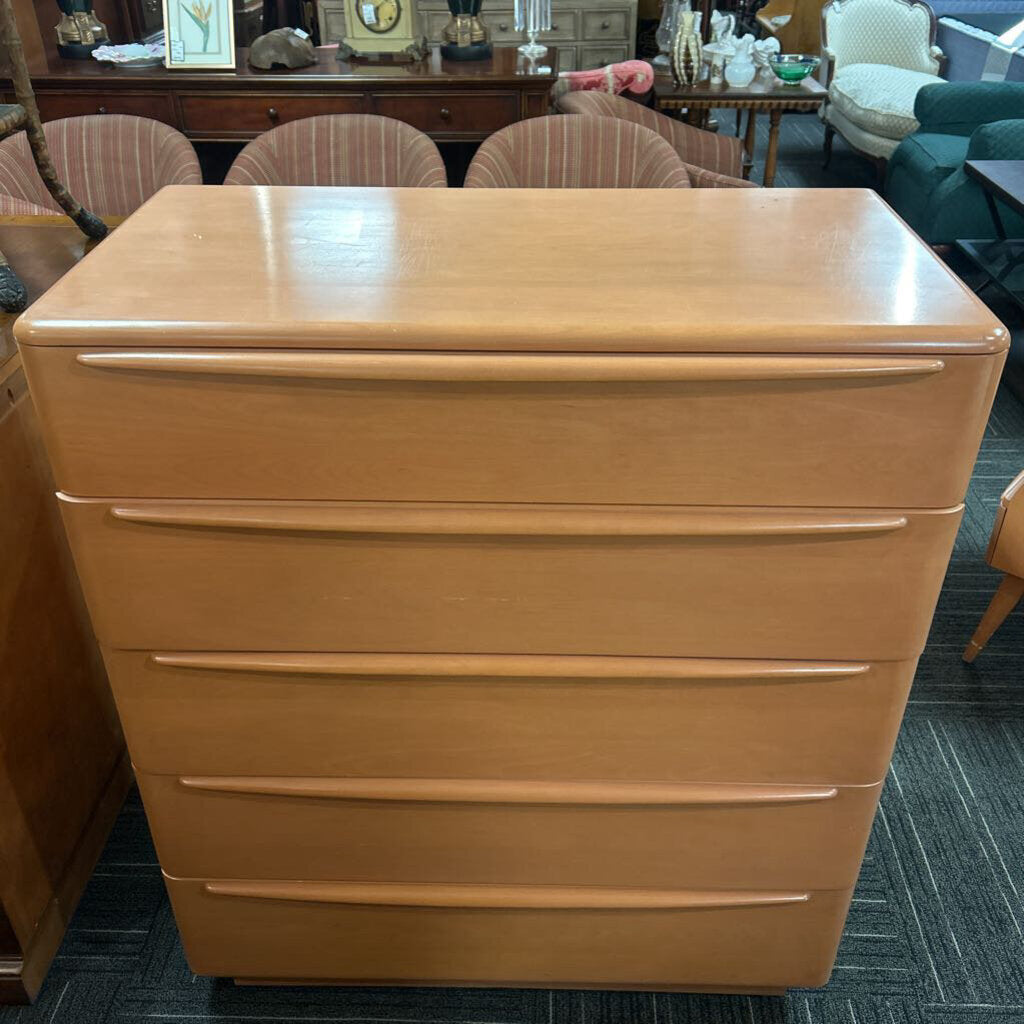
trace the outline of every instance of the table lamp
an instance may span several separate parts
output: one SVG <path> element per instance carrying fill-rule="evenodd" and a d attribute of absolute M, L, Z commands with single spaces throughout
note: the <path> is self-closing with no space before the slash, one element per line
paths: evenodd
<path fill-rule="evenodd" d="M 92 0 L 56 0 L 62 16 L 56 28 L 58 54 L 62 57 L 73 59 L 87 59 L 98 46 L 110 42 L 106 28 L 97 18 L 93 10 Z"/>
<path fill-rule="evenodd" d="M 480 18 L 482 0 L 448 0 L 448 6 L 451 16 L 443 31 L 443 42 L 441 46 L 441 54 L 444 59 L 456 61 L 467 61 L 489 59 L 492 54 L 492 46 L 489 40 L 489 32 Z"/>

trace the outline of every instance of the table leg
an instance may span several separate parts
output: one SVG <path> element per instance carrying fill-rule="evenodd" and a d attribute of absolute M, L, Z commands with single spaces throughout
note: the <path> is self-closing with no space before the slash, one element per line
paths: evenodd
<path fill-rule="evenodd" d="M 780 124 L 782 111 L 774 109 L 769 112 L 769 135 L 763 183 L 765 187 L 773 187 L 776 170 Z"/>
<path fill-rule="evenodd" d="M 1007 238 L 1003 222 L 993 195 L 988 189 L 984 189 L 984 194 L 988 208 L 996 230 L 998 239 L 1004 242 Z"/>
<path fill-rule="evenodd" d="M 744 138 L 744 148 L 745 152 L 743 177 L 748 180 L 753 163 L 756 138 L 756 115 L 754 110 L 750 109 L 748 113 L 746 131 Z"/>

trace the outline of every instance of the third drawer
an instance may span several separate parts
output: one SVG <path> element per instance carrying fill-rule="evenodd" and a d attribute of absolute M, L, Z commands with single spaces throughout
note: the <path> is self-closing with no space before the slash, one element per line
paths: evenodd
<path fill-rule="evenodd" d="M 901 660 L 916 657 L 922 649 L 963 507 L 935 511 L 624 507 L 99 501 L 62 497 L 60 503 L 97 635 L 110 647 L 152 649 L 435 652 Z"/>
<path fill-rule="evenodd" d="M 352 881 L 720 888 L 847 888 L 855 883 L 881 785 L 855 787 L 746 784 L 524 780 L 159 776 L 139 774 L 139 783 L 163 869 L 173 875 L 254 878 L 274 877 Z"/>
<path fill-rule="evenodd" d="M 864 786 L 884 776 L 914 671 L 915 662 L 831 662 L 629 658 L 225 652 L 150 652 L 106 650 L 104 654 L 135 766 L 148 773 L 247 776 L 431 777 L 517 779 L 573 778 L 579 780 L 817 783 Z"/>

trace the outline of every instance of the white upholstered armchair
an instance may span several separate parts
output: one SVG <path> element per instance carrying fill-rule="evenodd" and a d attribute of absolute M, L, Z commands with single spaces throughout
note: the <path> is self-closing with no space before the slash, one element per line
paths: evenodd
<path fill-rule="evenodd" d="M 938 81 L 943 55 L 935 44 L 936 20 L 930 6 L 918 0 L 834 0 L 822 9 L 822 30 L 823 55 L 828 67 L 828 97 L 820 113 L 825 123 L 825 164 L 830 158 L 834 134 L 838 132 L 856 150 L 876 161 L 881 176 L 889 157 L 902 139 L 919 127 L 914 117 L 914 101 L 920 87 Z"/>

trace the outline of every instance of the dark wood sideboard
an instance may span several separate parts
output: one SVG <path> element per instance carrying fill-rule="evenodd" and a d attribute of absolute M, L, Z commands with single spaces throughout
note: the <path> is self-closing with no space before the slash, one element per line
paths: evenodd
<path fill-rule="evenodd" d="M 125 113 L 157 119 L 173 126 L 195 141 L 245 141 L 287 121 L 328 113 L 374 113 L 406 121 L 440 141 L 477 142 L 506 125 L 548 112 L 549 92 L 557 76 L 557 52 L 552 48 L 542 62 L 530 62 L 511 47 L 496 47 L 490 61 L 461 63 L 442 60 L 436 47 L 427 61 L 406 65 L 339 64 L 332 48 L 318 50 L 319 64 L 304 69 L 262 72 L 247 67 L 247 50 L 238 50 L 236 71 L 171 71 L 162 67 L 142 69 L 115 68 L 92 61 L 69 61 L 43 56 L 29 63 L 42 120 L 97 113 Z"/>
<path fill-rule="evenodd" d="M 14 315 L 0 314 L 0 1004 L 26 1002 L 37 994 L 133 778 L 100 654 L 94 639 L 54 495 L 56 489 L 12 331 Z M 94 246 L 64 217 L 6 217 L 0 218 L 0 247 L 17 269 L 33 301 Z"/>

